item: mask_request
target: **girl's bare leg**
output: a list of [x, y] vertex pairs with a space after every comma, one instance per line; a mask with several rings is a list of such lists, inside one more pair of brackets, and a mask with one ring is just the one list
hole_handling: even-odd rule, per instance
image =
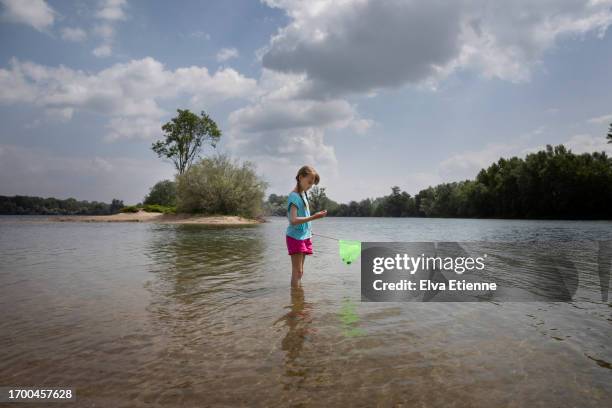
[[303, 253], [302, 253], [301, 261], [301, 265], [299, 277], [300, 281], [303, 275], [304, 269], [304, 261], [306, 257], [307, 256]]
[[299, 253], [297, 254], [292, 254], [291, 257], [292, 264], [292, 268], [291, 287], [298, 287], [299, 282], [301, 277], [302, 264], [303, 260], [303, 254]]

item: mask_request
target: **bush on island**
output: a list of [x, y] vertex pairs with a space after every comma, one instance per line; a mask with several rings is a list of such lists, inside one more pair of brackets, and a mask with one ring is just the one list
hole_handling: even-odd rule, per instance
[[254, 164], [248, 161], [240, 164], [236, 161], [232, 162], [226, 154], [220, 154], [210, 158], [204, 158], [191, 166], [182, 174], [176, 176], [177, 200], [176, 211], [180, 213], [195, 213], [229, 215], [237, 215], [249, 218], [255, 218], [261, 215], [264, 195], [268, 184], [257, 176]]
[[138, 206], [126, 206], [120, 209], [120, 212], [127, 213], [135, 213], [139, 211], [139, 210]]
[[176, 207], [170, 206], [166, 206], [154, 204], [155, 205], [144, 205], [142, 209], [146, 212], [155, 212], [167, 214], [170, 213], [175, 213], [176, 211]]
[[176, 185], [174, 181], [168, 180], [164, 180], [158, 182], [151, 188], [149, 194], [144, 198], [143, 205], [158, 205], [167, 207], [171, 207], [176, 205]]

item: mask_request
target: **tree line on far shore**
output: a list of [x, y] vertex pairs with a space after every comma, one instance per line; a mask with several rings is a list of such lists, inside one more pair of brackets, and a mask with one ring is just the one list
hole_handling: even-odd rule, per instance
[[[391, 187], [391, 195], [340, 204], [327, 197], [325, 188], [313, 187], [308, 193], [312, 213], [324, 209], [328, 209], [328, 216], [375, 217], [442, 217], [467, 218], [577, 219], [612, 219], [612, 159], [603, 152], [575, 154], [561, 145], [554, 147], [548, 145], [544, 150], [529, 154], [524, 159], [515, 157], [508, 159], [502, 158], [479, 172], [475, 179], [442, 184], [424, 189], [414, 196], [395, 186]], [[286, 216], [287, 196], [271, 194], [265, 206], [268, 214]]]
[[0, 196], [0, 214], [7, 215], [107, 215], [117, 213], [124, 205], [122, 200], [114, 199], [110, 204], [96, 201], [78, 200], [72, 197], [65, 199], [60, 199], [52, 197], [45, 198], [36, 196], [29, 196], [17, 195], [15, 196]]
[[[338, 203], [327, 197], [326, 188], [315, 186], [308, 192], [311, 213], [327, 208], [329, 216], [374, 217], [442, 217], [487, 218], [562, 219], [612, 219], [612, 159], [603, 152], [574, 154], [562, 145], [549, 146], [544, 150], [529, 154], [524, 158], [501, 159], [479, 172], [475, 179], [441, 184], [424, 189], [414, 196], [393, 185], [390, 195], [345, 203]], [[175, 181], [165, 179], [155, 184], [139, 206], [160, 207], [176, 209], [177, 201], [181, 204], [181, 212], [201, 212], [213, 214], [237, 214], [255, 218], [261, 214], [286, 216], [287, 195], [272, 194], [263, 202], [266, 184], [257, 177], [251, 163], [245, 162], [241, 167], [226, 156], [201, 159], [182, 174], [176, 176]], [[0, 214], [43, 214], [47, 215], [84, 214], [114, 214], [124, 208], [123, 201], [114, 198], [110, 204], [98, 202], [78, 201], [73, 198], [65, 199], [19, 196], [10, 197], [0, 196]]]

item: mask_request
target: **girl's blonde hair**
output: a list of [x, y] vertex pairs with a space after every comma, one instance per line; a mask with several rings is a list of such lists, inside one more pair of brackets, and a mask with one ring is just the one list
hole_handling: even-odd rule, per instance
[[297, 189], [301, 194], [301, 189], [299, 181], [299, 177], [302, 176], [314, 175], [314, 185], [318, 185], [320, 178], [318, 174], [314, 168], [310, 166], [306, 165], [300, 168], [295, 178], [296, 180]]

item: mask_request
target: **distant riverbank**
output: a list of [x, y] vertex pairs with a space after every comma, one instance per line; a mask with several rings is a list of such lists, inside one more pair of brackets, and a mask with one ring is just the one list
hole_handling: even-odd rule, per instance
[[217, 215], [211, 216], [207, 215], [189, 214], [166, 214], [151, 212], [141, 211], [130, 213], [121, 213], [110, 215], [92, 215], [51, 216], [45, 219], [52, 222], [149, 222], [158, 223], [181, 224], [223, 225], [237, 225], [260, 224], [264, 222], [262, 219], [250, 219], [239, 216]]

